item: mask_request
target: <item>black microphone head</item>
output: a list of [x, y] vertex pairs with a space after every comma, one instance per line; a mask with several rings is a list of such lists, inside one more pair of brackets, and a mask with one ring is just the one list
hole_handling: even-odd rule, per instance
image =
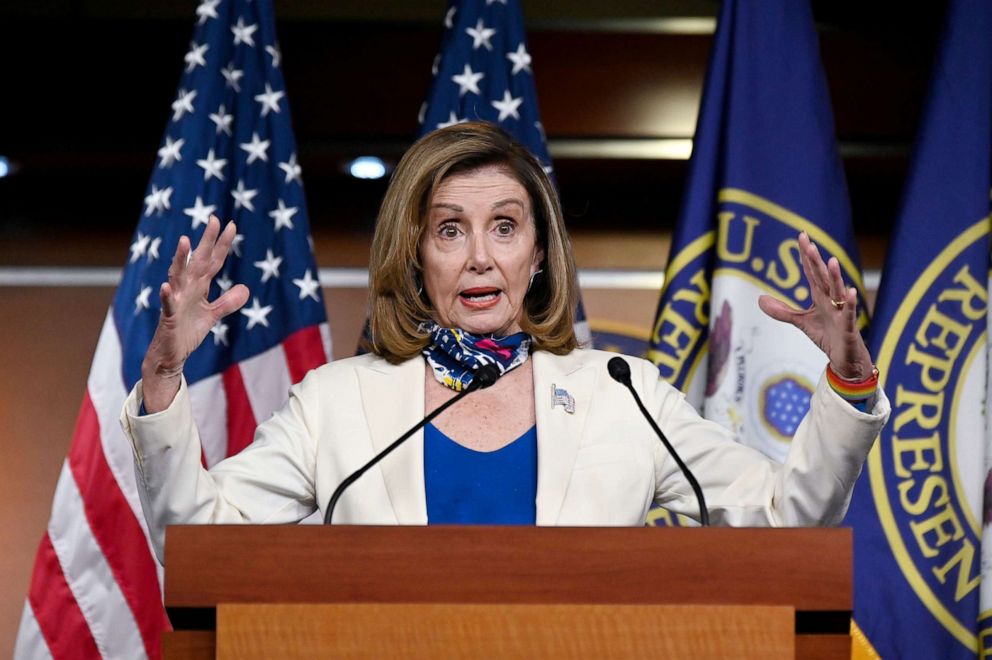
[[628, 363], [621, 357], [617, 356], [610, 359], [608, 363], [608, 370], [611, 377], [618, 382], [628, 387], [632, 387], [631, 380], [631, 373]]
[[469, 387], [473, 390], [482, 389], [486, 388], [494, 384], [502, 375], [498, 367], [494, 364], [490, 363], [480, 367], [473, 372], [473, 378]]

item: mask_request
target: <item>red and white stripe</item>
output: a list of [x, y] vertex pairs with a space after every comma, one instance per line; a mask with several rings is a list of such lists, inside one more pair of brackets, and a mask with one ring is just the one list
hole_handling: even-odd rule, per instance
[[[56, 488], [49, 525], [39, 547], [14, 652], [15, 659], [54, 658], [159, 658], [161, 631], [170, 629], [162, 603], [162, 568], [154, 558], [136, 487], [131, 447], [117, 422], [127, 394], [122, 383], [122, 352], [112, 313], [108, 313], [97, 347], [69, 451]], [[296, 332], [278, 346], [189, 387], [194, 413], [200, 429], [205, 462], [210, 465], [247, 445], [257, 421], [266, 419], [285, 401], [288, 387], [331, 355], [327, 323]]]

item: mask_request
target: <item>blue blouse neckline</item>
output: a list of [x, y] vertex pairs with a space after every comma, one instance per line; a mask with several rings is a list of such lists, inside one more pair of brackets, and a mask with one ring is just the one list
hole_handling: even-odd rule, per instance
[[432, 424], [427, 424], [424, 435], [424, 462], [425, 486], [429, 524], [517, 524], [532, 525], [536, 523], [537, 445], [536, 426], [532, 427], [512, 442], [494, 451], [479, 451], [460, 444], [446, 435]]

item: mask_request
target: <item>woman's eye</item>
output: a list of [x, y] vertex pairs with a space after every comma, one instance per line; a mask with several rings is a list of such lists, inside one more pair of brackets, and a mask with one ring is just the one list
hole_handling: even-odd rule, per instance
[[515, 229], [515, 223], [508, 221], [503, 221], [498, 224], [496, 228], [497, 234], [501, 236], [508, 236], [512, 235]]
[[446, 238], [454, 238], [458, 236], [458, 228], [453, 224], [444, 224], [439, 228], [438, 232], [441, 237]]

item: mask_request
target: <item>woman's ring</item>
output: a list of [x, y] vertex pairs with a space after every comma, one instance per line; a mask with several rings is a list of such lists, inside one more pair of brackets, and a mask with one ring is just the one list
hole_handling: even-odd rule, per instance
[[838, 310], [842, 310], [846, 304], [846, 300], [835, 300], [831, 299], [830, 301], [834, 308]]

